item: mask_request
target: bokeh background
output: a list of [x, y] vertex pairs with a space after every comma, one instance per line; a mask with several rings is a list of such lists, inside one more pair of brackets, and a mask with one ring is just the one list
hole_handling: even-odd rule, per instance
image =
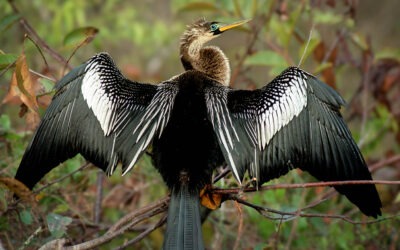
[[[336, 0], [191, 1], [179, 0], [161, 1], [93, 0], [89, 1], [3, 0], [0, 4], [0, 181], [0, 245], [6, 249], [34, 249], [54, 239], [66, 238], [75, 244], [98, 237], [125, 214], [165, 197], [167, 191], [157, 171], [152, 167], [149, 157], [144, 156], [128, 176], [120, 177], [120, 171], [106, 179], [95, 167], [89, 167], [72, 175], [67, 175], [85, 164], [84, 158], [78, 156], [52, 171], [37, 187], [56, 182], [36, 194], [36, 202], [14, 203], [8, 177], [14, 176], [23, 153], [51, 97], [54, 84], [74, 66], [79, 65], [98, 52], [107, 51], [114, 59], [126, 77], [136, 81], [157, 83], [183, 71], [179, 58], [179, 39], [187, 24], [201, 18], [224, 22], [253, 19], [248, 25], [226, 33], [211, 43], [222, 48], [230, 60], [232, 71], [231, 87], [249, 89], [260, 88], [288, 66], [297, 65], [318, 77], [339, 91], [348, 102], [343, 114], [370, 167], [375, 179], [394, 181], [400, 180], [400, 88], [400, 23], [398, 16], [400, 1], [350, 0]], [[399, 185], [377, 185], [384, 204], [382, 220], [374, 221], [362, 215], [349, 201], [325, 188], [303, 189], [281, 189], [244, 195], [249, 202], [281, 211], [294, 211], [318, 203], [303, 212], [331, 215], [345, 215], [357, 224], [327, 217], [297, 218], [286, 220], [275, 214], [276, 220], [263, 217], [254, 210], [229, 201], [210, 214], [203, 226], [206, 245], [210, 249], [400, 249]], [[159, 228], [132, 247], [136, 249], [160, 249], [162, 242], [164, 228]], [[156, 220], [150, 220], [99, 248], [112, 249], [135, 237]], [[314, 181], [307, 173], [293, 171], [288, 175], [270, 183], [304, 183]], [[218, 187], [237, 187], [236, 182], [229, 176], [218, 183]], [[99, 197], [99, 187], [104, 194]], [[28, 31], [26, 23], [33, 29]], [[94, 206], [100, 202], [101, 208]]]

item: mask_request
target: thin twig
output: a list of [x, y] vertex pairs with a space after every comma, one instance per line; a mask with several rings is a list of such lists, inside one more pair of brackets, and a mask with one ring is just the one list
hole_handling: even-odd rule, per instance
[[[49, 46], [37, 33], [30, 25], [25, 18], [21, 17], [19, 20], [20, 24], [23, 28], [35, 42], [36, 43], [48, 53], [56, 60], [70, 69], [72, 69], [72, 66], [58, 53]], [[15, 5], [13, 0], [8, 0], [8, 2], [15, 14], [19, 14], [19, 10], [18, 9]]]
[[306, 45], [303, 52], [298, 64], [297, 67], [300, 67], [304, 59], [305, 54], [307, 53], [308, 47], [312, 38], [312, 34], [315, 27], [315, 23], [312, 23], [312, 24], [309, 34], [306, 44]]
[[240, 248], [239, 247], [240, 239], [242, 238], [243, 228], [243, 212], [241, 207], [239, 203], [237, 202], [235, 202], [235, 206], [237, 207], [239, 215], [239, 223], [237, 231], [237, 235], [233, 249], [235, 250]]
[[158, 207], [164, 206], [168, 206], [167, 205], [169, 202], [170, 197], [168, 196], [154, 203], [147, 206], [134, 211], [126, 215], [122, 218], [110, 228], [107, 232], [107, 233], [111, 233], [116, 231], [122, 227], [125, 224], [129, 222], [130, 222], [137, 217], [146, 213], [150, 210], [155, 209]]
[[50, 81], [54, 82], [58, 81], [54, 78], [52, 78], [42, 74], [31, 69], [29, 69], [29, 72], [42, 78], [46, 79]]
[[160, 227], [165, 223], [166, 223], [167, 217], [167, 215], [164, 215], [157, 223], [150, 227], [133, 239], [130, 240], [123, 245], [115, 249], [116, 250], [125, 249], [125, 248], [134, 244], [141, 240], [156, 229]]
[[94, 208], [94, 223], [98, 224], [100, 222], [102, 210], [103, 191], [103, 187], [102, 183], [104, 178], [104, 175], [103, 171], [99, 169], [97, 174], [96, 189], [96, 198]]
[[[142, 221], [150, 218], [167, 210], [168, 206], [169, 197], [165, 198], [139, 210], [141, 215], [137, 217], [134, 217], [133, 221], [129, 223], [131, 216], [126, 216], [117, 223], [117, 227], [114, 226], [103, 235], [97, 238], [72, 246], [63, 248], [66, 250], [80, 250], [91, 249], [98, 246], [110, 241], [116, 237], [124, 233], [136, 224]], [[141, 239], [152, 231], [148, 229], [137, 237]], [[166, 220], [162, 219], [155, 226], [149, 228], [156, 228], [164, 224]]]
[[388, 158], [382, 160], [376, 163], [371, 165], [369, 168], [370, 171], [373, 172], [381, 168], [386, 166], [397, 162], [400, 161], [400, 155], [395, 155]]
[[92, 163], [86, 163], [77, 169], [68, 174], [61, 177], [51, 182], [50, 182], [43, 186], [39, 188], [32, 192], [34, 193], [38, 193], [52, 185], [61, 181], [65, 179], [82, 170], [88, 167]]
[[[252, 29], [252, 35], [251, 40], [247, 43], [246, 50], [242, 57], [237, 60], [237, 65], [236, 65], [231, 77], [230, 84], [231, 85], [235, 82], [247, 57], [252, 54], [252, 49], [254, 46], [259, 34], [262, 29], [262, 25], [257, 25], [259, 26], [253, 25]], [[263, 20], [259, 23], [264, 23], [264, 20]]]
[[230, 167], [226, 166], [224, 166], [222, 171], [215, 177], [214, 176], [213, 181], [214, 185], [216, 183], [221, 179], [225, 177], [225, 176], [231, 172]]
[[[26, 33], [25, 38], [28, 38], [35, 46], [39, 52], [39, 53], [41, 56], [45, 64], [47, 69], [50, 69], [49, 65], [39, 45], [27, 34]], [[51, 80], [52, 79], [48, 77], [43, 75], [40, 75], [40, 76], [44, 78], [49, 79]], [[52, 80], [53, 82], [58, 81], [54, 79], [56, 78], [52, 73], [52, 76], [54, 80]], [[37, 74], [39, 75], [39, 73], [35, 73]], [[52, 72], [50, 71], [49, 71], [50, 73]]]

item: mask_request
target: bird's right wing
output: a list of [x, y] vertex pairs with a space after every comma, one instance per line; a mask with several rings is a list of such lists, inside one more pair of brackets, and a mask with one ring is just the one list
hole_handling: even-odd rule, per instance
[[139, 157], [146, 149], [155, 136], [160, 136], [168, 121], [178, 89], [173, 82], [165, 82], [158, 85], [144, 84], [127, 80], [120, 72], [109, 55], [105, 53], [99, 53], [84, 64], [74, 69], [55, 85], [56, 93], [24, 155], [15, 177], [31, 188], [48, 172], [62, 162], [74, 156], [79, 153], [109, 174], [112, 174], [117, 164], [121, 161], [124, 174], [131, 169]]
[[[204, 92], [208, 109], [209, 119], [212, 123], [225, 159], [231, 168], [236, 178], [241, 181], [247, 170], [251, 177], [256, 179], [259, 185], [269, 180], [285, 174], [293, 168], [299, 168], [308, 172], [318, 179], [324, 181], [357, 180], [371, 180], [371, 175], [355, 142], [340, 113], [340, 108], [344, 105], [344, 101], [337, 92], [311, 75], [295, 67], [290, 67], [263, 88], [251, 91], [245, 90], [233, 90], [215, 83]], [[381, 203], [375, 185], [362, 185], [334, 186], [338, 191], [345, 195], [367, 215], [376, 216], [380, 214]]]

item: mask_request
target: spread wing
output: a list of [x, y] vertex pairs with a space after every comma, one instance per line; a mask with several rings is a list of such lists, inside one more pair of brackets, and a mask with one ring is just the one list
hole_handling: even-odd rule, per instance
[[[285, 174], [293, 168], [299, 168], [308, 172], [318, 179], [324, 181], [347, 180], [371, 180], [371, 175], [360, 152], [349, 131], [340, 113], [340, 109], [344, 104], [344, 100], [334, 90], [311, 75], [297, 68], [293, 67], [286, 70], [263, 88], [251, 91], [241, 90], [234, 90], [218, 85], [214, 85], [206, 90], [206, 98], [208, 105], [208, 114], [218, 138], [221, 149], [236, 178], [241, 181], [246, 170], [261, 184], [269, 180]], [[335, 186], [336, 190], [343, 194], [359, 207], [361, 211], [368, 215], [375, 217], [380, 214], [381, 201], [374, 185], [347, 185], [345, 186]]]
[[74, 156], [79, 153], [109, 174], [112, 174], [117, 164], [121, 161], [124, 174], [132, 168], [137, 160], [150, 143], [153, 137], [160, 136], [168, 121], [177, 91], [177, 86], [172, 82], [165, 82], [158, 85], [144, 84], [127, 80], [120, 72], [109, 55], [104, 52], [93, 57], [89, 61], [73, 70], [55, 85], [56, 93], [22, 159], [15, 178], [32, 188], [43, 176], [60, 163]]

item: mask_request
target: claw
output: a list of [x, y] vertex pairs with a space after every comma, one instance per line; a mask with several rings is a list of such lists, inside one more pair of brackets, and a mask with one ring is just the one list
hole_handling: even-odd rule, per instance
[[214, 210], [220, 207], [222, 200], [222, 194], [216, 194], [211, 192], [212, 186], [213, 185], [207, 184], [200, 192], [200, 199], [201, 203], [203, 206], [208, 208]]

